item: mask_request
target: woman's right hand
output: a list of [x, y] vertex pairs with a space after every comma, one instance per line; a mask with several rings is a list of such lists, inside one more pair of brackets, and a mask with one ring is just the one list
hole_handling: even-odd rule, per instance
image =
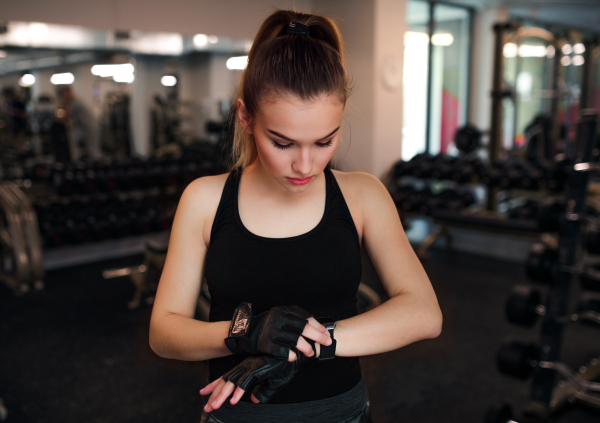
[[[327, 329], [317, 321], [314, 317], [310, 317], [307, 324], [304, 329], [301, 336], [298, 340], [296, 347], [301, 352], [307, 357], [312, 357], [315, 353], [312, 346], [303, 338], [308, 338], [317, 343], [325, 346], [331, 345], [331, 338]], [[292, 362], [296, 360], [298, 355], [290, 349], [288, 361]]]

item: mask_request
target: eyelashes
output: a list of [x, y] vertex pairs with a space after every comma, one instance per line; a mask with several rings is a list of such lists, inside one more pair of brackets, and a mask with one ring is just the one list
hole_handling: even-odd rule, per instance
[[[280, 144], [276, 142], [273, 140], [271, 140], [274, 146], [279, 149], [284, 150], [285, 150], [291, 147], [294, 144], [290, 144], [292, 143], [286, 145]], [[332, 139], [331, 139], [325, 143], [316, 143], [316, 145], [322, 148], [330, 147], [332, 144]]]

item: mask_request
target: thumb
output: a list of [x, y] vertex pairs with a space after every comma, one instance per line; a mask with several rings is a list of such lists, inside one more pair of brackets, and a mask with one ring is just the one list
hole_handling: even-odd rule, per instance
[[288, 360], [289, 362], [293, 362], [296, 361], [297, 357], [297, 355], [294, 351], [290, 350], [289, 352], [289, 356]]
[[260, 402], [254, 395], [253, 393], [251, 396], [251, 399], [254, 404], [255, 403], [260, 403]]

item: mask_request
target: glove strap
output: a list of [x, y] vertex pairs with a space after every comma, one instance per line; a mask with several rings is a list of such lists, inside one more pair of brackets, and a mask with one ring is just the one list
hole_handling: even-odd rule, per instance
[[251, 303], [244, 302], [239, 305], [234, 312], [234, 313], [229, 330], [228, 336], [225, 340], [225, 343], [229, 350], [234, 354], [240, 354], [241, 352], [237, 344], [237, 339], [247, 336], [250, 329], [250, 325], [252, 316], [252, 312]]
[[332, 340], [332, 344], [329, 346], [321, 345], [320, 350], [319, 360], [326, 360], [335, 358], [336, 344], [336, 340], [334, 339], [334, 335], [335, 323], [332, 319], [327, 317], [315, 319], [324, 326], [329, 332], [330, 336]]

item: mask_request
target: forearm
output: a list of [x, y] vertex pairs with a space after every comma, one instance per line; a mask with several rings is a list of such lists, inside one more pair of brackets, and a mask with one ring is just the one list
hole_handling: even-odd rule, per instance
[[150, 344], [153, 351], [161, 357], [186, 361], [201, 361], [225, 356], [231, 354], [224, 341], [228, 334], [230, 321], [214, 322], [203, 322], [177, 314], [167, 314], [152, 322], [150, 328]]
[[437, 300], [433, 303], [411, 293], [406, 293], [395, 296], [372, 310], [345, 320], [337, 321], [334, 336], [337, 342], [336, 351], [336, 356], [354, 357], [381, 353], [395, 350], [418, 341], [437, 337], [441, 333], [442, 317]]

